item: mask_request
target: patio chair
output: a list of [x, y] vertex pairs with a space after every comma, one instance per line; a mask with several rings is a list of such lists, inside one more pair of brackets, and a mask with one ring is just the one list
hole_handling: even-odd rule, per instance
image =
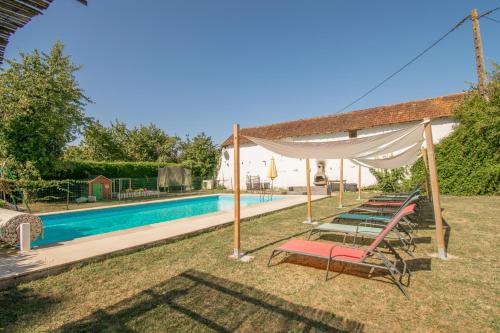
[[420, 192], [421, 190], [421, 185], [419, 184], [409, 192], [389, 193], [385, 193], [379, 194], [368, 199], [368, 202], [377, 201], [403, 201], [409, 196], [416, 192]]
[[[323, 223], [311, 229], [308, 239], [314, 234], [329, 233], [337, 233], [344, 234], [344, 244], [347, 236], [354, 236], [353, 241], [354, 245], [358, 236], [369, 238], [373, 238], [377, 236], [381, 229], [385, 227], [390, 222], [397, 213], [409, 205], [413, 205], [413, 213], [415, 213], [419, 190], [415, 190], [407, 199], [392, 215], [383, 215], [376, 213], [370, 214], [366, 212], [362, 213], [353, 212], [340, 214], [339, 216], [335, 217], [333, 221], [329, 223]], [[400, 241], [405, 249], [409, 252], [415, 249], [416, 245], [413, 238], [412, 234], [415, 224], [406, 217], [408, 216], [404, 216], [391, 233], [392, 238]], [[347, 221], [351, 223], [337, 223], [334, 221]]]
[[378, 202], [374, 205], [370, 205], [370, 202], [365, 203], [358, 207], [354, 208], [347, 213], [343, 213], [336, 217], [336, 219], [353, 220], [357, 220], [372, 221], [381, 222], [388, 221], [403, 208], [412, 203], [418, 203], [420, 199], [420, 189], [417, 189], [408, 195], [405, 200], [401, 201], [397, 206], [395, 201], [391, 201], [391, 204], [387, 207], [383, 205], [383, 202]]
[[[389, 272], [391, 279], [409, 300], [410, 298], [403, 284], [403, 278], [408, 275], [408, 285], [409, 285], [411, 274], [404, 260], [390, 244], [385, 238], [403, 217], [413, 213], [415, 206], [412, 204], [401, 210], [379, 233], [370, 245], [366, 248], [343, 246], [315, 241], [296, 239], [292, 239], [273, 250], [268, 262], [268, 268], [273, 258], [282, 253], [312, 257], [327, 260], [325, 281], [327, 281], [331, 263], [339, 262], [341, 263], [379, 269]], [[392, 261], [379, 249], [382, 242], [394, 257]], [[400, 264], [403, 268], [399, 268]], [[375, 260], [378, 262], [371, 262]]]

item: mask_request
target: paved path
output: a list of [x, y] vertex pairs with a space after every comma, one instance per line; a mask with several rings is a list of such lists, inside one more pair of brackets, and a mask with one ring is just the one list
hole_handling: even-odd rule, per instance
[[[141, 248], [159, 242], [209, 230], [233, 222], [233, 210], [207, 214], [123, 230], [61, 242], [41, 247], [26, 253], [22, 253], [14, 251], [0, 255], [0, 288], [13, 284], [16, 280], [33, 278], [40, 276], [56, 273], [66, 268], [71, 264], [92, 258], [135, 248]], [[241, 219], [260, 215], [301, 204], [306, 203], [306, 197], [296, 195], [280, 200], [248, 206], [241, 209]], [[313, 196], [314, 201], [325, 196]]]

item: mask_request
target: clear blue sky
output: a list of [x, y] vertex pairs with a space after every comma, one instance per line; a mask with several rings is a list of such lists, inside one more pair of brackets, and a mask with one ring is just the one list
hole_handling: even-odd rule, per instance
[[[116, 118], [130, 125], [153, 122], [171, 134], [182, 136], [204, 131], [220, 143], [231, 131], [231, 123], [237, 122], [246, 127], [334, 113], [406, 62], [449, 29], [475, 7], [481, 12], [499, 6], [500, 1], [344, 1], [194, 0], [89, 0], [88, 8], [70, 0], [55, 0], [50, 8], [13, 36], [7, 50], [7, 57], [11, 58], [35, 48], [47, 51], [56, 40], [64, 42], [75, 63], [85, 66], [78, 74], [80, 84], [95, 103], [87, 107], [87, 114], [107, 124]], [[464, 91], [476, 79], [471, 27], [469, 21], [398, 76], [354, 106], [350, 110]], [[486, 60], [500, 60], [500, 24], [482, 19], [481, 26]], [[500, 20], [500, 10], [490, 16]]]

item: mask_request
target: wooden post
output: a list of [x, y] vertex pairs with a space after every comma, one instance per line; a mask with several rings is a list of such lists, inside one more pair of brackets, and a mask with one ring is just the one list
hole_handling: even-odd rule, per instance
[[339, 203], [338, 208], [343, 208], [343, 192], [344, 188], [343, 183], [343, 158], [341, 158], [340, 161], [340, 174], [339, 193]]
[[311, 194], [310, 173], [310, 161], [307, 157], [306, 162], [306, 183], [307, 203], [307, 219], [305, 223], [312, 224], [312, 215]]
[[358, 196], [357, 200], [361, 200], [361, 189], [362, 169], [361, 170], [362, 166], [360, 165], [358, 165]]
[[481, 36], [479, 23], [477, 10], [473, 9], [470, 15], [472, 23], [473, 35], [474, 44], [476, 60], [476, 67], [478, 79], [478, 87], [480, 94], [487, 99], [486, 88], [486, 74], [484, 60], [482, 41]]
[[426, 148], [422, 148], [422, 156], [424, 164], [424, 169], [425, 185], [428, 199], [431, 200], [432, 200], [432, 196], [431, 191], [429, 184], [428, 161], [427, 150]]
[[234, 159], [234, 247], [233, 256], [239, 260], [241, 254], [240, 251], [240, 158], [239, 135], [239, 125], [234, 123], [233, 128], [233, 137]]
[[446, 253], [443, 229], [442, 220], [440, 201], [439, 196], [439, 189], [436, 164], [435, 157], [434, 147], [432, 135], [432, 129], [431, 124], [429, 119], [425, 119], [425, 137], [427, 145], [429, 166], [430, 178], [432, 193], [432, 199], [435, 223], [436, 227], [436, 238], [438, 250], [438, 257], [441, 259], [446, 259], [447, 256]]

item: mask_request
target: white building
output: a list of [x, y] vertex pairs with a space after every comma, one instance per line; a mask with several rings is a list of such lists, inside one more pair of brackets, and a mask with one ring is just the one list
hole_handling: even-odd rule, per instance
[[[452, 131], [455, 123], [450, 117], [453, 108], [459, 101], [464, 94], [460, 93], [450, 95], [360, 110], [327, 116], [297, 120], [250, 128], [242, 128], [240, 132], [240, 174], [241, 188], [245, 189], [246, 176], [259, 176], [262, 181], [266, 180], [267, 166], [273, 156], [277, 164], [278, 176], [274, 181], [274, 187], [286, 188], [293, 186], [305, 186], [306, 182], [305, 160], [288, 158], [274, 153], [253, 143], [244, 137], [245, 135], [276, 140], [286, 139], [296, 141], [327, 141], [342, 140], [355, 137], [363, 137], [409, 127], [419, 123], [425, 118], [431, 118], [434, 143], [438, 142]], [[233, 151], [231, 134], [222, 144], [222, 152], [221, 163], [218, 173], [218, 182], [228, 188], [233, 188]], [[344, 160], [344, 179], [349, 183], [358, 183], [358, 167], [348, 160]], [[325, 173], [329, 180], [338, 180], [340, 160], [326, 160]], [[362, 168], [362, 187], [374, 184], [376, 180], [367, 168]], [[311, 159], [311, 184], [313, 184], [317, 161]]]

